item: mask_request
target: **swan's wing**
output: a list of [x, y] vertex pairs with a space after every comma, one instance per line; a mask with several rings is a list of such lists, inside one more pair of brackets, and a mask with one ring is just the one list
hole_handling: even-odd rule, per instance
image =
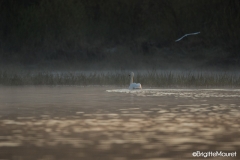
[[194, 32], [196, 33], [192, 33], [186, 34], [180, 38], [175, 41], [175, 42], [179, 41], [185, 37], [191, 35], [195, 35], [201, 33], [199, 32]]
[[140, 83], [135, 83], [134, 86], [135, 89], [141, 89], [142, 88]]
[[132, 83], [131, 85], [130, 83], [129, 89], [141, 89], [142, 88], [140, 83]]

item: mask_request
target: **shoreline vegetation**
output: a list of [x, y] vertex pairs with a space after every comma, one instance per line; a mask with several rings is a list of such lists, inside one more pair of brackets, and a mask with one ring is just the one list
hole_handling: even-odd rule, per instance
[[[132, 66], [130, 65], [139, 66], [138, 61], [153, 68], [169, 67], [175, 63], [176, 68], [180, 65], [190, 64], [197, 68], [207, 67], [232, 68], [240, 67], [240, 0], [234, 0], [227, 1], [223, 0], [203, 0], [199, 1], [179, 0], [163, 0], [159, 1], [153, 0], [146, 0], [142, 1], [136, 0], [78, 0], [20, 0], [0, 0], [0, 63], [4, 65], [13, 64], [29, 66], [36, 65], [42, 66], [55, 63], [60, 64], [71, 64], [73, 63], [81, 65], [90, 64], [103, 65], [111, 67]], [[199, 30], [201, 34], [186, 37], [178, 42], [174, 41], [188, 33], [198, 32]]]
[[[17, 72], [0, 70], [0, 86], [13, 86], [36, 85], [80, 85], [84, 86], [99, 85], [113, 85], [123, 87], [128, 86], [129, 82], [129, 77], [128, 75], [129, 71], [101, 71], [97, 72], [91, 71], [77, 71], [73, 72], [67, 71], [63, 72], [35, 71], [19, 71]], [[203, 71], [205, 72], [197, 71], [193, 72], [189, 71], [167, 71], [148, 70], [144, 71], [135, 71], [134, 82], [139, 82], [145, 86], [149, 87], [172, 88], [240, 88], [240, 72], [219, 72]]]
[[[0, 85], [101, 85], [109, 85], [128, 86], [129, 80], [126, 71], [132, 70], [136, 73], [135, 82], [139, 82], [145, 85], [156, 87], [239, 87], [240, 53], [240, 0], [203, 0], [199, 1], [181, 0], [147, 0], [141, 1], [135, 0], [38, 0], [0, 0]], [[197, 35], [185, 37], [179, 42], [174, 41], [188, 33], [201, 32]], [[141, 70], [148, 70], [150, 71], [142, 74]], [[104, 70], [111, 70], [111, 72], [104, 72]], [[77, 72], [81, 70], [90, 72]], [[181, 72], [175, 72], [176, 68]], [[57, 75], [54, 71], [60, 71]]]

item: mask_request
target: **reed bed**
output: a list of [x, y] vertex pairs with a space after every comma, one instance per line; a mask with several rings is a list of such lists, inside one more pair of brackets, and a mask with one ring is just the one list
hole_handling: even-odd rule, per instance
[[[127, 87], [129, 83], [129, 79], [128, 72], [65, 72], [16, 72], [0, 71], [0, 85], [4, 86], [27, 85], [84, 85], [82, 86], [91, 85], [114, 85]], [[143, 87], [176, 87], [180, 88], [189, 87], [214, 88], [212, 87], [233, 88], [240, 87], [240, 74], [237, 72], [198, 72], [200, 71], [192, 72], [184, 72], [162, 71], [161, 72], [155, 71], [149, 71], [144, 73], [136, 72], [135, 73], [134, 81], [141, 83]]]

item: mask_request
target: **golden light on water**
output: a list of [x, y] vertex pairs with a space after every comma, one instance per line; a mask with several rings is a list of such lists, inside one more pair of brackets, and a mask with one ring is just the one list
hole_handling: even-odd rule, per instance
[[[11, 152], [15, 148], [35, 147], [35, 152], [43, 154], [41, 159], [56, 159], [59, 153], [55, 153], [49, 156], [42, 151], [47, 149], [58, 150], [58, 152], [72, 152], [70, 158], [75, 159], [81, 158], [92, 159], [98, 155], [102, 155], [106, 159], [162, 159], [160, 158], [174, 159], [180, 156], [191, 160], [193, 151], [214, 151], [218, 150], [231, 151], [239, 151], [240, 147], [240, 125], [239, 121], [240, 117], [240, 100], [239, 102], [240, 91], [236, 90], [152, 90], [135, 91], [131, 92], [123, 90], [111, 90], [107, 92], [102, 88], [91, 90], [78, 90], [71, 87], [66, 87], [66, 89], [72, 89], [73, 94], [69, 97], [64, 95], [66, 104], [62, 101], [60, 93], [55, 89], [60, 99], [56, 98], [55, 101], [60, 106], [52, 105], [53, 101], [40, 103], [40, 99], [44, 100], [44, 96], [50, 96], [44, 94], [34, 100], [39, 102], [34, 105], [33, 99], [26, 101], [22, 109], [15, 101], [14, 103], [8, 102], [8, 106], [2, 107], [0, 122], [0, 146], [6, 153]], [[73, 107], [70, 102], [74, 97], [79, 99], [74, 101]], [[24, 151], [19, 157], [27, 157]], [[92, 96], [85, 96], [89, 92], [94, 93]], [[3, 115], [9, 111], [8, 116]], [[20, 108], [17, 112], [15, 108]], [[33, 157], [35, 156], [28, 152]]]

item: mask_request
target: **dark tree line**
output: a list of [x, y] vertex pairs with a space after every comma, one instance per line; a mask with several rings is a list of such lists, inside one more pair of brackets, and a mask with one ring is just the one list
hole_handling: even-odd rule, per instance
[[171, 43], [184, 34], [190, 32], [201, 31], [201, 35], [198, 36], [199, 40], [199, 45], [203, 47], [221, 46], [231, 51], [232, 56], [239, 57], [240, 13], [240, 0], [197, 0], [163, 0], [159, 1], [153, 0], [53, 0], [0, 0], [0, 55], [1, 59], [11, 59], [11, 57], [32, 57], [32, 59], [41, 59], [76, 58], [76, 54], [80, 58], [103, 58], [108, 55], [102, 50], [111, 46], [130, 44], [141, 48], [143, 53], [148, 54], [148, 48], [152, 46], [159, 47], [167, 46], [172, 47], [176, 47]]

